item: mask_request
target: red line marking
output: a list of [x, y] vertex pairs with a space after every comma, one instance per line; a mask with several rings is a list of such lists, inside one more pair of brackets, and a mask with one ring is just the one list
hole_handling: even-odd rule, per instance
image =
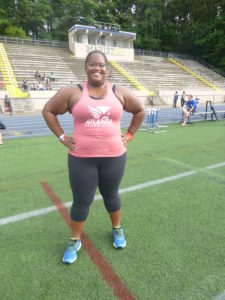
[[[82, 236], [82, 245], [84, 249], [100, 272], [104, 279], [112, 290], [114, 294], [118, 299], [125, 300], [135, 300], [135, 298], [125, 285], [123, 283], [119, 277], [115, 272], [110, 264], [98, 250], [86, 234], [83, 231]], [[64, 205], [61, 201], [48, 185], [46, 182], [40, 182], [43, 188], [50, 199], [57, 208], [62, 217], [69, 227], [71, 228], [70, 215], [68, 211]]]

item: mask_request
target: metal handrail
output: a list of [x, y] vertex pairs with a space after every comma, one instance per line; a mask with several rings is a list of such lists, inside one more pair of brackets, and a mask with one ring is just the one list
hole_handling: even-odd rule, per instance
[[9, 43], [13, 43], [25, 45], [29, 45], [44, 46], [60, 47], [64, 48], [68, 48], [68, 42], [58, 41], [54, 40], [50, 41], [51, 40], [32, 39], [25, 39], [13, 37], [4, 36], [0, 36], [0, 42]]
[[193, 61], [194, 60], [200, 64], [207, 67], [208, 68], [212, 70], [222, 76], [225, 77], [225, 72], [224, 72], [217, 68], [213, 66], [207, 62], [198, 57], [193, 57]]
[[89, 26], [94, 26], [94, 27], [107, 30], [107, 29], [109, 30], [120, 31], [120, 25], [115, 24], [111, 23], [102, 22], [98, 21], [95, 21], [91, 23], [90, 22]]
[[167, 52], [151, 50], [140, 49], [134, 48], [134, 51], [135, 55], [139, 55], [139, 56], [143, 55], [148, 56], [165, 57], [165, 58], [172, 57], [182, 59], [193, 59], [192, 56], [188, 55], [184, 55], [176, 53], [171, 52]]

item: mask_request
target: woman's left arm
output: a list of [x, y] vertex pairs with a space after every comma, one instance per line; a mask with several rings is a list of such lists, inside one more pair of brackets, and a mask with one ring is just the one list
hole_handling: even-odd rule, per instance
[[129, 126], [126, 134], [125, 134], [127, 141], [131, 141], [133, 138], [133, 136], [137, 130], [138, 130], [142, 123], [144, 119], [145, 115], [145, 108], [143, 103], [142, 102], [133, 92], [126, 88], [121, 86], [117, 86], [116, 93], [116, 94], [123, 102], [123, 106], [124, 110], [133, 114], [133, 116], [131, 122]]

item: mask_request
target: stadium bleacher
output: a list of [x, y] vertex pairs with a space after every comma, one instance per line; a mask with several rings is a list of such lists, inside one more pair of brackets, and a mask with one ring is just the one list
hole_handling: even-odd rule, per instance
[[[69, 50], [65, 48], [54, 47], [16, 44], [5, 43], [5, 47], [19, 86], [22, 86], [22, 82], [25, 77], [28, 81], [30, 87], [34, 83], [38, 82], [34, 75], [37, 69], [40, 73], [47, 76], [52, 72], [54, 73], [55, 81], [51, 83], [52, 90], [56, 90], [66, 85], [81, 82], [85, 80], [85, 75], [83, 71], [84, 67], [84, 59], [73, 57]], [[174, 65], [166, 57], [146, 56], [136, 56], [134, 62], [123, 62], [119, 64], [148, 89], [153, 91], [168, 90], [198, 89], [203, 90], [210, 90], [210, 88], [183, 70]], [[225, 78], [194, 61], [185, 60], [184, 65], [187, 65], [197, 72], [203, 74], [212, 82], [221, 88], [225, 88]], [[111, 81], [116, 84], [123, 84], [134, 89], [131, 83], [116, 70], [112, 70], [113, 77]]]
[[138, 56], [134, 62], [130, 62], [122, 63], [121, 65], [132, 74], [138, 77], [140, 82], [141, 82], [149, 89], [154, 91], [167, 90], [183, 90], [190, 89], [210, 90], [210, 88], [205, 85], [195, 78], [186, 72], [170, 62], [167, 58], [161, 57]]
[[[27, 79], [30, 87], [34, 84], [38, 84], [38, 80], [34, 77], [37, 69], [43, 77], [44, 73], [48, 77], [52, 71], [56, 80], [50, 83], [53, 90], [57, 90], [62, 87], [74, 83], [85, 81], [86, 77], [84, 70], [84, 59], [80, 58], [75, 58], [68, 49], [55, 47], [45, 46], [24, 45], [12, 44], [5, 44], [6, 51], [18, 83], [21, 88], [24, 77]], [[113, 76], [112, 81], [117, 84], [119, 83], [131, 87], [133, 85], [117, 71], [113, 70], [112, 74]]]
[[[86, 75], [84, 71], [84, 58], [78, 58], [71, 54], [68, 48], [48, 46], [32, 45], [12, 43], [4, 43], [5, 48], [19, 87], [22, 89], [22, 83], [24, 78], [28, 81], [29, 89], [33, 84], [37, 84], [39, 80], [34, 76], [37, 69], [43, 77], [44, 73], [48, 78], [52, 72], [56, 81], [51, 81], [51, 88], [53, 92], [65, 86], [82, 82], [86, 80]], [[156, 105], [171, 105], [174, 91], [176, 90], [189, 92], [199, 95], [206, 95], [200, 97], [203, 101], [211, 99], [214, 101], [216, 99], [211, 96], [214, 91], [208, 86], [189, 73], [170, 62], [167, 57], [147, 56], [148, 55], [135, 55], [134, 62], [118, 62], [120, 66], [130, 74], [133, 78], [137, 80], [148, 90], [155, 92], [157, 96], [154, 99]], [[188, 67], [204, 77], [209, 81], [213, 83], [222, 89], [225, 89], [225, 78], [193, 60], [186, 60], [181, 62], [184, 66]], [[112, 78], [108, 79], [112, 83], [124, 85], [136, 91], [135, 86], [117, 70], [111, 64], [108, 68], [112, 70]], [[52, 96], [46, 92], [46, 99]], [[22, 110], [23, 104], [21, 104], [20, 110]], [[222, 99], [223, 95], [218, 98]], [[40, 98], [40, 94], [36, 97]], [[30, 104], [30, 110], [32, 109]]]
[[180, 60], [180, 62], [191, 70], [201, 75], [202, 73], [204, 77], [204, 78], [208, 80], [218, 87], [222, 89], [225, 89], [225, 77], [224, 77], [219, 74], [215, 72], [211, 69], [193, 60]]

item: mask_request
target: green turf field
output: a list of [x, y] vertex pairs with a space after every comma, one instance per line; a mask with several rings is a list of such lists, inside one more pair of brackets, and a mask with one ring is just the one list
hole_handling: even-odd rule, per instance
[[[122, 221], [128, 246], [123, 251], [113, 250], [110, 222], [101, 199], [93, 203], [85, 228], [86, 233], [136, 299], [178, 299], [203, 299], [224, 299], [225, 293], [225, 121], [218, 122], [199, 122], [181, 128], [179, 124], [169, 125], [166, 133], [154, 134], [139, 131], [132, 142], [128, 144], [128, 156], [126, 170], [120, 189], [136, 186], [138, 189], [121, 194], [123, 206]], [[77, 261], [69, 266], [62, 264], [61, 259], [71, 231], [56, 210], [47, 214], [0, 226], [0, 299], [74, 299], [87, 300], [102, 299], [117, 299], [83, 248], [79, 253]], [[51, 202], [41, 186], [41, 180], [46, 182], [64, 203], [72, 201], [67, 172], [67, 151], [53, 136], [45, 137], [4, 141], [4, 145], [0, 150], [0, 221], [7, 217], [51, 206]], [[173, 177], [180, 174], [189, 174], [181, 178]], [[140, 183], [148, 183], [144, 188]]]

